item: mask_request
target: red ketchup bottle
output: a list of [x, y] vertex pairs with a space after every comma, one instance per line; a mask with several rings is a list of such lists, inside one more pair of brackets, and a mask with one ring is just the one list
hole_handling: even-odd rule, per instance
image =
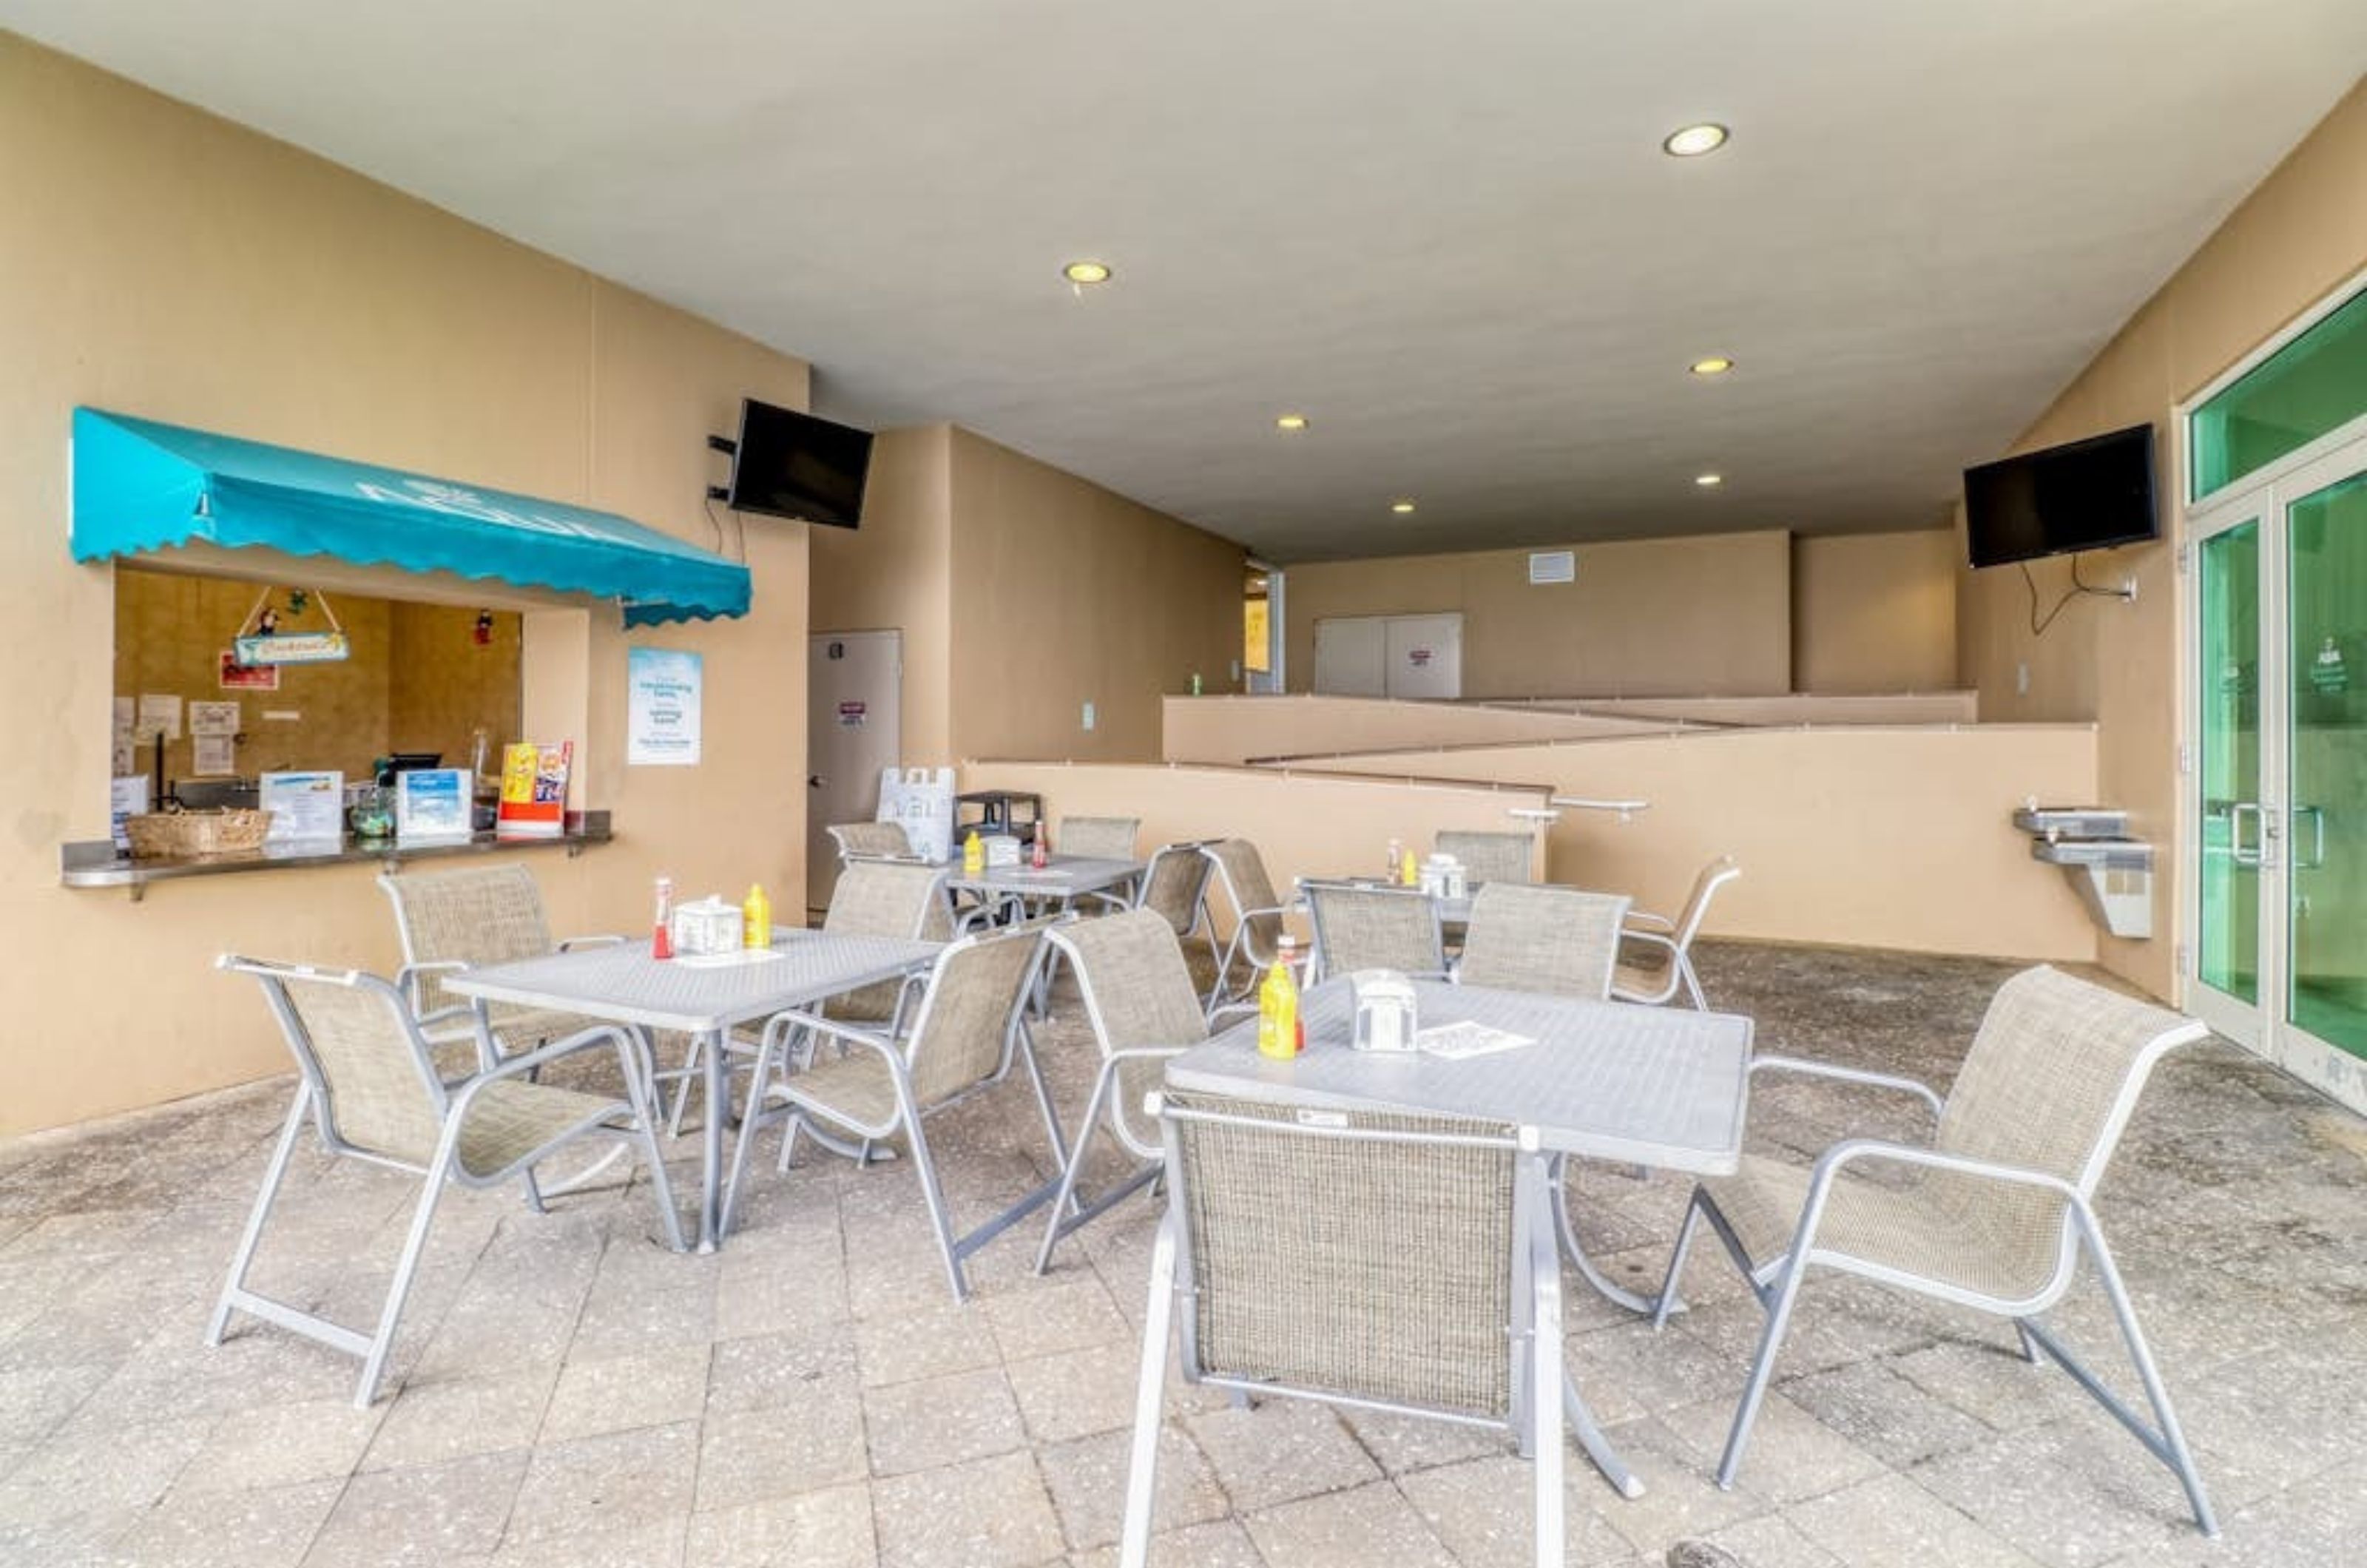
[[1035, 827], [1031, 854], [1031, 864], [1034, 869], [1041, 870], [1047, 867], [1048, 852], [1048, 830], [1047, 826], [1039, 820]]
[[661, 875], [655, 881], [655, 906], [651, 949], [652, 958], [660, 960], [671, 959], [674, 954], [671, 937], [671, 922], [674, 891], [672, 878]]

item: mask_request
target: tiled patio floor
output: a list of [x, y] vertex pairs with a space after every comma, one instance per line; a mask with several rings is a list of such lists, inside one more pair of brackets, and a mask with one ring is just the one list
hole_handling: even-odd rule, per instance
[[[459, 1197], [444, 1208], [384, 1398], [367, 1414], [350, 1406], [354, 1362], [247, 1319], [219, 1350], [201, 1342], [207, 1313], [285, 1103], [285, 1080], [0, 1147], [0, 1562], [278, 1564], [907, 1564], [936, 1568], [1112, 1561], [1153, 1208], [1139, 1201], [1066, 1246], [1048, 1278], [1030, 1274], [1034, 1231], [1000, 1239], [977, 1260], [974, 1303], [951, 1305], [910, 1172], [812, 1162], [761, 1180], [744, 1230], [712, 1258], [662, 1248], [645, 1188], [595, 1190], [531, 1215], [512, 1192]], [[1759, 1318], [1711, 1245], [1689, 1275], [1695, 1309], [1658, 1336], [1572, 1285], [1571, 1364], [1649, 1492], [1625, 1503], [1572, 1458], [1569, 1562], [1659, 1563], [1680, 1540], [1708, 1540], [1755, 1568], [1821, 1564], [2341, 1563], [2366, 1561], [2367, 1127], [2228, 1047], [2208, 1045], [2158, 1071], [2105, 1189], [2102, 1213], [2225, 1520], [2217, 1544], [2194, 1534], [2174, 1480], [2058, 1374], [2020, 1363], [2003, 1325], [1825, 1276], [1810, 1285], [1738, 1489], [1709, 1483]], [[1503, 1442], [1466, 1431], [1276, 1401], [1251, 1411], [1191, 1390], [1171, 1393], [1159, 1562], [1219, 1564], [1508, 1564], [1524, 1561], [1527, 1471]], [[1714, 1000], [1761, 1019], [1761, 1046], [1947, 1079], [2002, 965], [1976, 961], [1725, 945], [1704, 960]], [[304, 1155], [266, 1241], [259, 1283], [365, 1322], [399, 1244], [413, 1190], [395, 1176]], [[944, 1121], [934, 1140], [958, 1220], [1031, 1186], [1043, 1168], [1025, 1090], [1015, 1084]], [[1685, 1196], [1682, 1183], [1592, 1168], [1580, 1174], [1584, 1229], [1633, 1278], [1654, 1279]], [[1753, 1105], [1754, 1140], [1808, 1152], [1853, 1125], [1840, 1092], [1771, 1085]], [[1082, 1107], [1091, 1049], [1066, 1006], [1043, 1042], [1066, 1112]], [[2101, 1295], [2079, 1291], [2055, 1316], [2100, 1365], [2117, 1366]]]

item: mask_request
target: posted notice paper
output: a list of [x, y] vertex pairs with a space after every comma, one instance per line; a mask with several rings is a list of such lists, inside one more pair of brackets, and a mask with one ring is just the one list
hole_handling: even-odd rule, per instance
[[695, 765], [700, 761], [703, 658], [698, 653], [637, 647], [629, 649], [628, 763], [642, 765]]
[[271, 813], [266, 836], [268, 843], [336, 843], [343, 836], [343, 774], [335, 771], [266, 773], [259, 779], [259, 806]]

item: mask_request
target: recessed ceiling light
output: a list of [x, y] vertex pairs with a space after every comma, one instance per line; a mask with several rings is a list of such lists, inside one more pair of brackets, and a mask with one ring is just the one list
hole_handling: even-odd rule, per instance
[[1721, 376], [1730, 371], [1734, 367], [1734, 361], [1729, 357], [1722, 355], [1712, 355], [1695, 361], [1689, 367], [1693, 375], [1704, 378]]
[[1698, 486], [1704, 488], [1716, 488], [1723, 483], [1723, 476], [1716, 472], [1705, 472], [1696, 476], [1693, 482]]
[[1062, 269], [1064, 277], [1072, 284], [1080, 286], [1093, 286], [1109, 282], [1113, 271], [1105, 263], [1091, 260], [1078, 260], [1067, 264]]
[[1700, 156], [1716, 151], [1727, 142], [1730, 134], [1725, 126], [1710, 122], [1684, 126], [1669, 135], [1662, 143], [1663, 151], [1672, 156], [1682, 158]]
[[1276, 417], [1275, 423], [1278, 429], [1286, 432], [1297, 432], [1306, 430], [1308, 425], [1308, 419], [1303, 413], [1286, 412]]
[[1401, 499], [1392, 502], [1390, 510], [1396, 514], [1409, 514], [1416, 511], [1416, 502], [1410, 499]]

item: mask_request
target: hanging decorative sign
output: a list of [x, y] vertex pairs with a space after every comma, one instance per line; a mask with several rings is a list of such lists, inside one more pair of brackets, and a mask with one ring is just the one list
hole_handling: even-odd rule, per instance
[[351, 646], [324, 593], [293, 591], [289, 597], [289, 613], [302, 614], [310, 599], [315, 599], [330, 624], [327, 631], [280, 632], [277, 623], [277, 612], [269, 606], [272, 589], [267, 585], [244, 619], [232, 643], [236, 663], [243, 668], [345, 661], [351, 658]]

